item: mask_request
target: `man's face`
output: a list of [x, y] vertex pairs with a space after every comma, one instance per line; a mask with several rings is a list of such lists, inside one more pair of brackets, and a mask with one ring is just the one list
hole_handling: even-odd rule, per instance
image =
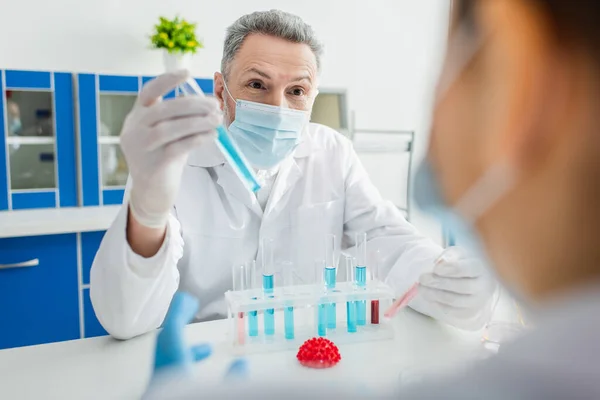
[[[247, 37], [230, 65], [226, 84], [233, 98], [237, 100], [244, 100], [299, 110], [310, 111], [317, 93], [317, 66], [316, 57], [308, 45], [290, 42], [276, 37], [264, 35], [252, 34]], [[225, 122], [227, 126], [235, 119], [235, 101], [229, 96], [224, 88], [223, 77], [220, 73], [215, 73], [215, 93], [225, 114]]]

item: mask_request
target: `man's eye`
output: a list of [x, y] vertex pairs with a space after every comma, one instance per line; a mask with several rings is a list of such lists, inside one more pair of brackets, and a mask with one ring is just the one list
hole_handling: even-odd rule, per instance
[[260, 82], [256, 81], [252, 81], [254, 82], [250, 82], [249, 86], [254, 89], [262, 89], [263, 87], [263, 86]]
[[295, 96], [303, 96], [305, 93], [305, 91], [301, 88], [295, 88], [290, 92]]

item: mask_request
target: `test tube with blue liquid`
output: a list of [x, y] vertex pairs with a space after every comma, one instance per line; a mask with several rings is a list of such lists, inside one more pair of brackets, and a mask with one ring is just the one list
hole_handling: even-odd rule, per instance
[[[251, 259], [246, 265], [245, 271], [247, 275], [247, 286], [251, 289], [259, 289], [259, 287], [255, 261]], [[258, 311], [254, 310], [248, 312], [248, 335], [251, 337], [258, 337]], [[252, 299], [257, 301], [257, 297], [253, 297]]]
[[[332, 234], [326, 236], [325, 259], [325, 266], [324, 277], [326, 290], [329, 292], [334, 290], [336, 286], [336, 275], [335, 250], [335, 244], [336, 236]], [[327, 312], [327, 329], [336, 329], [336, 323], [337, 319], [336, 310], [336, 303], [331, 303], [326, 306]]]
[[[273, 240], [266, 238], [262, 240], [261, 250], [262, 248], [263, 276], [262, 282], [263, 284], [263, 290], [265, 297], [273, 298], [274, 280], [273, 249]], [[266, 309], [263, 316], [264, 324], [264, 332], [266, 336], [270, 336], [274, 335], [275, 331], [274, 309]]]
[[[221, 125], [216, 128], [217, 133], [217, 137], [216, 141], [217, 145], [223, 154], [226, 160], [245, 186], [252, 192], [256, 192], [261, 188], [256, 175], [253, 169], [240, 150], [223, 125]], [[204, 93], [194, 78], [191, 77], [178, 87], [179, 93], [183, 96], [198, 96], [205, 97]]]
[[[284, 294], [287, 296], [294, 296], [294, 288], [296, 281], [294, 274], [293, 265], [291, 262], [286, 261], [281, 263], [281, 272], [283, 276]], [[284, 305], [284, 328], [285, 338], [289, 340], [294, 339], [295, 336], [294, 331], [294, 307], [290, 305]]]
[[[347, 325], [347, 333], [355, 333], [357, 330], [356, 301], [346, 301]], [[347, 281], [351, 283], [351, 287], [355, 287], [356, 285], [354, 274], [355, 270], [355, 258], [349, 255], [347, 255], [345, 259], [346, 269], [346, 273]]]
[[[322, 302], [318, 302], [317, 307], [317, 332], [318, 336], [324, 337], [327, 335], [328, 313], [328, 304]], [[324, 275], [327, 263], [324, 260], [319, 259], [315, 261], [315, 268], [317, 291], [317, 297], [325, 293], [326, 289], [324, 281]]]
[[[357, 264], [355, 268], [355, 280], [358, 290], [366, 288], [367, 264], [367, 233], [358, 233], [356, 236], [356, 244]], [[366, 325], [366, 303], [365, 299], [360, 301], [356, 301], [357, 325], [361, 326]]]

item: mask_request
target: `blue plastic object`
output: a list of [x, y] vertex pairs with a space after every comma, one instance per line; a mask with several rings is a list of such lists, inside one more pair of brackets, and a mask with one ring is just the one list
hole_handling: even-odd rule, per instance
[[184, 341], [183, 334], [184, 327], [191, 321], [198, 309], [199, 303], [195, 298], [188, 294], [181, 292], [177, 292], [173, 298], [162, 329], [157, 338], [154, 369], [155, 373], [167, 367], [175, 367], [185, 369], [192, 365], [194, 361], [199, 361], [210, 356], [212, 349], [210, 345], [206, 344], [202, 344], [192, 348], [188, 348]]
[[[203, 360], [209, 357], [212, 353], [212, 346], [209, 344], [201, 344], [190, 347], [186, 345], [184, 337], [184, 328], [193, 318], [197, 311], [199, 303], [193, 296], [183, 292], [177, 292], [173, 298], [168, 312], [163, 325], [162, 331], [158, 334], [155, 351], [154, 374], [155, 376], [164, 372], [185, 374], [189, 373], [194, 362]], [[246, 362], [242, 359], [238, 359], [232, 363], [226, 376], [240, 376], [245, 374], [246, 370]]]

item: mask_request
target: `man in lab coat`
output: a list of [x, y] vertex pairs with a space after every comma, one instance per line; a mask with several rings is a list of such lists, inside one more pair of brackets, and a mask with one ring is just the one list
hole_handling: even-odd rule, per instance
[[[220, 72], [215, 73], [215, 98], [185, 97], [160, 102], [161, 97], [189, 78], [186, 71], [168, 73], [146, 84], [124, 125], [120, 142], [131, 173], [124, 205], [102, 241], [91, 271], [91, 297], [95, 311], [104, 328], [116, 338], [127, 339], [159, 327], [178, 287], [198, 297], [202, 305], [197, 321], [225, 317], [224, 292], [232, 288], [232, 267], [256, 259], [262, 265], [258, 249], [263, 238], [274, 239], [274, 263], [291, 262], [298, 283], [314, 280], [314, 260], [324, 258], [323, 245], [325, 234], [335, 234], [338, 249], [353, 248], [357, 232], [367, 232], [370, 253], [379, 255], [377, 260], [392, 287], [400, 294], [418, 279], [421, 294], [411, 304], [414, 309], [461, 328], [478, 329], [489, 319], [494, 284], [479, 262], [466, 256], [449, 261], [434, 263], [443, 249], [417, 233], [390, 202], [384, 201], [367, 176], [349, 140], [327, 127], [309, 123], [310, 111], [316, 96], [322, 48], [311, 28], [298, 17], [276, 10], [245, 15], [228, 28]], [[214, 144], [214, 130], [222, 122], [257, 172], [263, 187], [255, 194], [248, 191]]]

